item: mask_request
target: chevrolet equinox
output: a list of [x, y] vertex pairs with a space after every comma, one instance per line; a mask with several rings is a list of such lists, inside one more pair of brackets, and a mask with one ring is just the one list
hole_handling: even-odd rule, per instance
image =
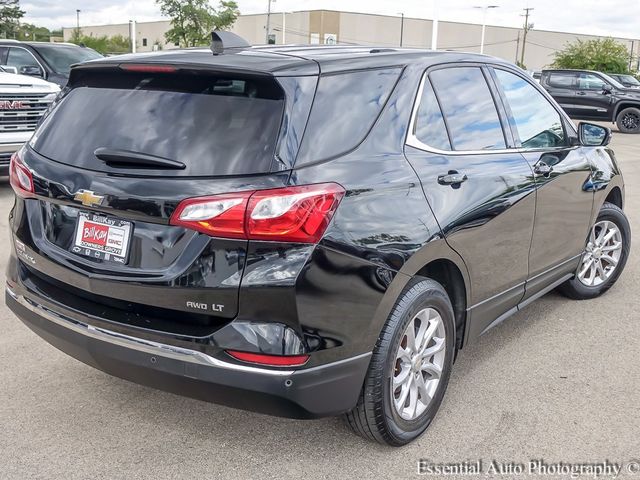
[[576, 128], [549, 95], [527, 73], [501, 60], [467, 53], [343, 46], [286, 46], [250, 47], [231, 34], [214, 33], [211, 48], [104, 58], [73, 67], [69, 81], [26, 146], [12, 157], [10, 180], [17, 197], [10, 215], [11, 245], [5, 300], [17, 317], [42, 338], [78, 360], [123, 379], [217, 403], [286, 417], [307, 418], [344, 414], [349, 427], [362, 436], [389, 445], [405, 445], [425, 431], [442, 402], [457, 351], [553, 288], [576, 300], [597, 297], [609, 289], [622, 273], [630, 248], [630, 228], [623, 211], [624, 184], [604, 127], [583, 122]]

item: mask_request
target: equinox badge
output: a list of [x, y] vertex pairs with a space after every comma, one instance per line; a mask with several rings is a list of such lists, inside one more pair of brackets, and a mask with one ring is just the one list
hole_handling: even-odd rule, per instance
[[96, 195], [92, 191], [84, 190], [80, 190], [74, 194], [74, 200], [82, 203], [82, 205], [90, 207], [101, 205], [104, 199], [104, 196]]

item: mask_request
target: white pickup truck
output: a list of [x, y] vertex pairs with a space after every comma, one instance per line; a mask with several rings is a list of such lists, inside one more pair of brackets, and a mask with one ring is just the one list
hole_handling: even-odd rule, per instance
[[39, 78], [0, 71], [0, 177], [8, 175], [11, 155], [30, 139], [39, 120], [60, 91], [60, 87], [53, 83], [48, 82]]

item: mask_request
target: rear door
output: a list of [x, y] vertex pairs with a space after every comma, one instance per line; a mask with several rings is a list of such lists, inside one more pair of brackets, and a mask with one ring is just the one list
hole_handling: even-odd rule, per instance
[[495, 67], [493, 71], [498, 85], [503, 96], [519, 149], [534, 171], [537, 197], [534, 229], [529, 260], [529, 274], [525, 298], [529, 298], [575, 271], [577, 260], [583, 249], [590, 222], [594, 192], [590, 188], [591, 170], [589, 162], [576, 142], [571, 140], [575, 133], [559, 112], [526, 76], [512, 70]]
[[478, 65], [454, 65], [430, 70], [425, 74], [413, 116], [405, 154], [421, 179], [424, 192], [449, 245], [459, 253], [466, 263], [471, 278], [470, 335], [475, 338], [504, 314], [513, 311], [524, 294], [524, 284], [528, 275], [528, 257], [532, 234], [535, 205], [534, 187], [531, 167], [518, 151], [513, 148], [511, 134], [502, 110], [497, 106], [492, 84], [487, 81], [487, 69]]
[[564, 110], [569, 116], [573, 117], [579, 113], [579, 111], [576, 106], [576, 96], [577, 74], [573, 72], [561, 72], [552, 71], [550, 72], [543, 72], [542, 80], [542, 84], [548, 92]]
[[61, 278], [75, 297], [107, 305], [120, 302], [123, 313], [155, 308], [172, 321], [181, 321], [189, 315], [176, 315], [176, 311], [198, 314], [203, 323], [236, 316], [238, 292], [246, 255], [247, 240], [214, 238], [183, 227], [169, 225], [169, 219], [181, 200], [191, 197], [283, 186], [288, 172], [271, 174], [285, 109], [285, 93], [274, 77], [206, 72], [153, 71], [153, 67], [133, 72], [116, 68], [77, 72], [73, 85], [44, 120], [23, 155], [43, 198], [24, 200], [25, 219], [16, 232], [17, 239], [34, 252], [35, 263], [27, 267], [35, 280], [48, 288]]

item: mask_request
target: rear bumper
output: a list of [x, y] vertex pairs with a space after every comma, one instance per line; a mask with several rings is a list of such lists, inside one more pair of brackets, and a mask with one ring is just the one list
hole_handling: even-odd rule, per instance
[[178, 394], [242, 409], [291, 418], [313, 418], [339, 414], [350, 410], [356, 403], [369, 362], [370, 353], [312, 368], [293, 370], [268, 369], [224, 361], [201, 352], [134, 337], [97, 327], [69, 317], [44, 305], [19, 287], [6, 287], [6, 304], [30, 329], [55, 347], [82, 362], [115, 376], [141, 384]]

